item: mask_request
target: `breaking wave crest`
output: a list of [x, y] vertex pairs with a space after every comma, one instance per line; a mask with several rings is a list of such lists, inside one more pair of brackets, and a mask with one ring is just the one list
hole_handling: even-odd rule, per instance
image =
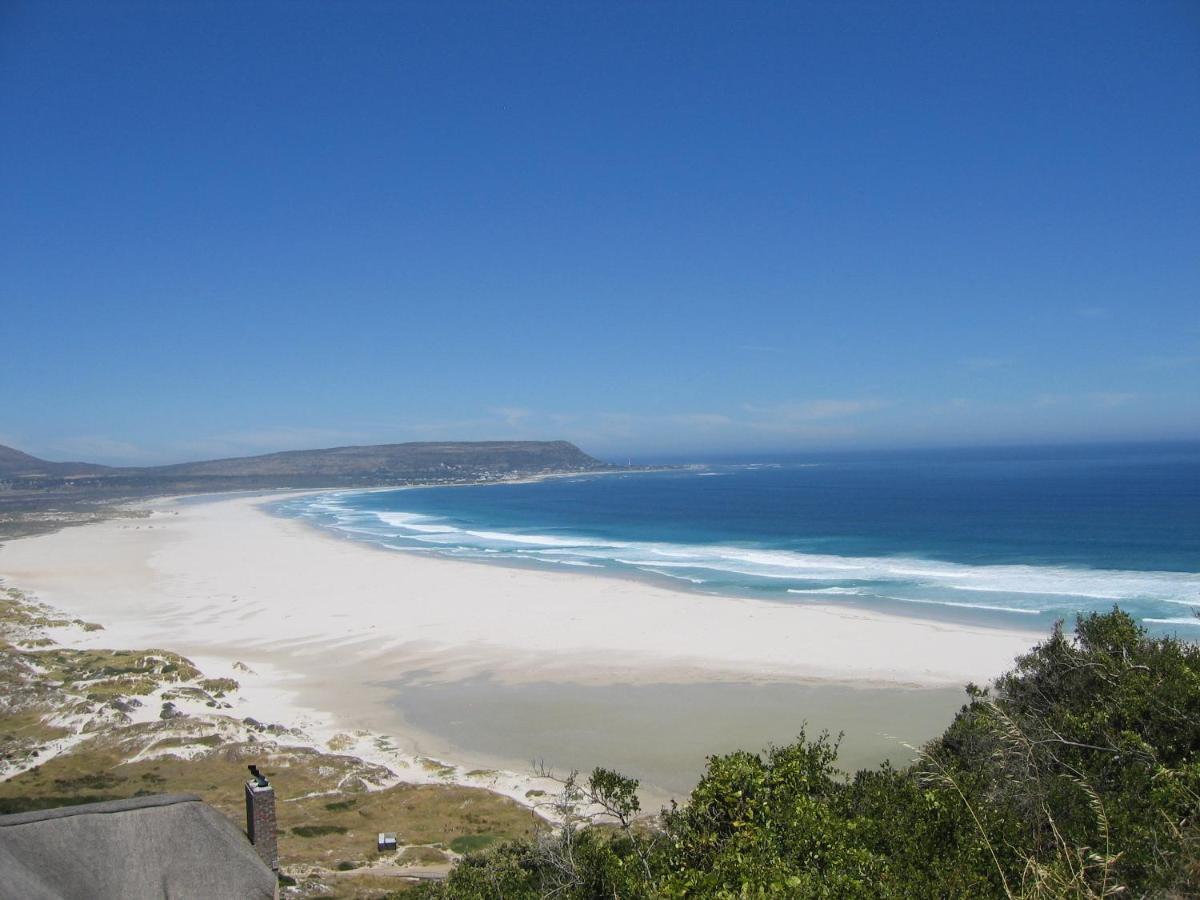
[[340, 501], [348, 492], [296, 499], [281, 505], [280, 512], [307, 519], [357, 540], [365, 540], [391, 549], [422, 550], [450, 556], [624, 571], [681, 582], [702, 590], [770, 595], [793, 602], [863, 602], [950, 607], [992, 613], [1053, 616], [1120, 605], [1147, 622], [1161, 625], [1195, 625], [1199, 620], [1179, 617], [1179, 605], [1200, 609], [1200, 573], [1147, 571], [1028, 565], [975, 565], [910, 557], [830, 555], [748, 545], [609, 540], [594, 535], [495, 530], [458, 524], [447, 519], [409, 512], [355, 508]]

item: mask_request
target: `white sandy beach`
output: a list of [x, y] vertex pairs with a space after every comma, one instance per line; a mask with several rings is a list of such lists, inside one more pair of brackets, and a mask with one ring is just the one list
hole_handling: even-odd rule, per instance
[[390, 667], [427, 669], [445, 678], [486, 670], [507, 679], [805, 678], [932, 686], [986, 681], [1010, 665], [1014, 655], [1028, 648], [1036, 633], [941, 623], [829, 606], [790, 605], [672, 591], [632, 580], [491, 566], [377, 549], [324, 534], [301, 522], [270, 516], [258, 508], [265, 499], [244, 497], [197, 503], [156, 502], [151, 519], [111, 521], [10, 542], [0, 550], [0, 576], [69, 613], [105, 623], [98, 639], [253, 657], [268, 654], [276, 661], [291, 659], [302, 673], [315, 657], [343, 661], [387, 658]]
[[1039, 638], [1037, 633], [940, 623], [828, 606], [792, 605], [680, 592], [622, 578], [499, 567], [378, 549], [323, 533], [299, 521], [270, 516], [258, 507], [272, 498], [242, 496], [198, 502], [154, 501], [150, 519], [122, 519], [9, 542], [0, 551], [0, 578], [73, 616], [103, 623], [106, 630], [78, 636], [77, 644], [118, 648], [163, 647], [189, 655], [214, 675], [230, 675], [235, 660], [257, 671], [257, 693], [281, 721], [301, 708], [345, 727], [395, 730], [395, 722], [378, 722], [390, 679], [449, 681], [480, 675], [499, 682], [666, 683], [827, 679], [854, 684], [956, 687], [993, 678]]

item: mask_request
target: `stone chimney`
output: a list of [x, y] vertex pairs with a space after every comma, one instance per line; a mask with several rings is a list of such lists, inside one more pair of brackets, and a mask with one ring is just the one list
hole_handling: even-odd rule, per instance
[[247, 834], [261, 859], [274, 871], [278, 872], [277, 837], [277, 829], [274, 790], [255, 765], [249, 766], [252, 777], [245, 783], [245, 791]]

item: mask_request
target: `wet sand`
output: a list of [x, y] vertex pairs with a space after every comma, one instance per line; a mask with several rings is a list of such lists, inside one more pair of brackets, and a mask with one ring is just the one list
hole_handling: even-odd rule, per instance
[[514, 685], [479, 678], [449, 683], [404, 683], [393, 685], [392, 702], [413, 734], [422, 734], [423, 749], [480, 767], [519, 770], [538, 760], [559, 774], [603, 765], [639, 779], [656, 795], [684, 796], [695, 784], [709, 755], [741, 749], [753, 751], [794, 741], [804, 727], [810, 740], [826, 729], [834, 737], [843, 732], [838, 763], [844, 771], [875, 767], [885, 759], [900, 767], [916, 756], [912, 748], [941, 733], [966, 698], [965, 691], [953, 689], [866, 688], [835, 684], [771, 683], [733, 683], [580, 685], [544, 682]]

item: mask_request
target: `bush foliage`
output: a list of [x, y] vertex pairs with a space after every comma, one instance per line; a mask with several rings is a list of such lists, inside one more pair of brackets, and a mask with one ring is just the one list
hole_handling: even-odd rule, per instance
[[[847, 777], [837, 770], [837, 743], [825, 734], [761, 753], [739, 752], [710, 758], [704, 775], [685, 804], [665, 810], [653, 825], [637, 818], [636, 782], [600, 769], [584, 784], [568, 778], [559, 807], [565, 825], [464, 858], [445, 883], [423, 886], [418, 896], [464, 900], [543, 898], [813, 897], [817, 898], [1200, 897], [1200, 647], [1172, 638], [1151, 638], [1125, 613], [1115, 610], [1078, 619], [1073, 639], [1057, 628], [989, 689], [967, 686], [969, 699], [942, 736], [929, 743], [910, 767], [899, 769], [886, 765]], [[587, 824], [585, 809], [604, 809], [603, 824]]]

